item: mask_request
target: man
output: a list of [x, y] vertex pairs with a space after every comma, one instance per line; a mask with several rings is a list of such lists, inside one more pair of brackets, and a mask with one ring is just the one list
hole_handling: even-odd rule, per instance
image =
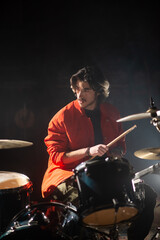
[[[74, 175], [73, 169], [79, 164], [91, 158], [98, 157], [107, 157], [105, 156], [119, 157], [124, 155], [126, 150], [125, 140], [123, 137], [108, 149], [107, 144], [116, 138], [123, 132], [121, 124], [115, 121], [120, 118], [118, 110], [113, 106], [105, 101], [109, 94], [109, 83], [98, 68], [94, 67], [84, 67], [71, 77], [70, 81], [71, 87], [76, 96], [77, 99], [64, 107], [51, 119], [48, 129], [48, 135], [45, 139], [45, 143], [49, 154], [49, 158], [48, 167], [44, 176], [42, 186], [42, 196], [45, 198], [50, 197], [50, 198], [59, 200], [65, 203], [71, 202], [73, 205], [77, 206], [79, 202], [77, 189], [73, 183], [72, 179]], [[141, 240], [146, 236], [153, 220], [153, 211], [155, 203], [155, 197], [153, 197], [150, 216], [148, 214], [148, 225], [141, 237], [141, 234], [136, 232], [136, 227], [132, 225], [128, 234], [128, 239]]]

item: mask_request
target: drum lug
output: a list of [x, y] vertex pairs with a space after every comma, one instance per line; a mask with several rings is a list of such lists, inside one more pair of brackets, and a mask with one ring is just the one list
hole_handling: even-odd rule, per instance
[[44, 212], [39, 210], [40, 211], [35, 212], [33, 216], [29, 219], [28, 224], [29, 225], [39, 225], [37, 224], [45, 225], [50, 223], [50, 220], [49, 219]]
[[113, 198], [112, 201], [114, 206], [115, 212], [118, 212], [119, 205], [119, 201], [117, 199]]
[[131, 204], [133, 203], [128, 194], [127, 195], [127, 190], [125, 186], [123, 186], [124, 192], [123, 190], [124, 198], [126, 201], [127, 202]]
[[13, 223], [13, 227], [12, 225], [10, 229], [12, 231], [15, 231], [19, 226], [20, 228], [20, 225], [18, 221], [14, 221]]
[[91, 176], [90, 175], [88, 171], [88, 169], [87, 166], [84, 170], [84, 172], [85, 172], [87, 176]]
[[21, 194], [19, 190], [17, 194], [18, 196], [17, 200], [19, 200], [20, 202], [21, 198]]

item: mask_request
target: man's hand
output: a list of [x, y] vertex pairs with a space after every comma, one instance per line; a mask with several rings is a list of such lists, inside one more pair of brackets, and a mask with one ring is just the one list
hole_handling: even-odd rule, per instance
[[109, 148], [108, 149], [107, 145], [101, 144], [97, 144], [99, 145], [96, 145], [92, 147], [90, 147], [89, 151], [89, 155], [93, 157], [98, 156], [102, 156], [107, 152]]

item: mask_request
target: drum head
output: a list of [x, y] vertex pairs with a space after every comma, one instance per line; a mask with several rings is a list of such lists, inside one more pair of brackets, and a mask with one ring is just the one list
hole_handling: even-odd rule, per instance
[[126, 221], [134, 217], [138, 212], [137, 208], [133, 207], [126, 206], [122, 207], [119, 207], [118, 211], [116, 212], [114, 208], [104, 209], [98, 211], [92, 212], [94, 213], [89, 214], [85, 217], [83, 218], [83, 222], [88, 225], [93, 226], [107, 226], [112, 225]]
[[21, 187], [29, 183], [29, 181], [30, 181], [28, 177], [23, 174], [18, 173], [16, 172], [0, 171], [0, 190], [11, 189]]
[[13, 217], [16, 214], [27, 205], [29, 204], [30, 200], [30, 194], [32, 191], [32, 183], [28, 177], [23, 174], [18, 173], [16, 172], [0, 171], [0, 233], [3, 233]]

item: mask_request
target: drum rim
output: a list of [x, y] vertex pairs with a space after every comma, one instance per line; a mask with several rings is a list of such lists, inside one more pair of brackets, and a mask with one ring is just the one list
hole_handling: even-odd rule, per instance
[[[98, 207], [92, 206], [91, 207], [81, 206], [78, 210], [79, 213], [83, 214], [88, 213], [90, 214], [95, 212], [98, 211], [109, 209], [114, 209], [114, 207], [113, 203], [108, 203], [110, 204], [104, 204]], [[118, 207], [129, 207], [133, 208], [132, 207], [137, 209], [138, 210], [139, 210], [134, 202], [130, 201], [132, 202], [121, 202]], [[85, 217], [88, 215], [84, 215]]]
[[11, 173], [19, 175], [24, 177], [28, 179], [30, 178], [26, 175], [25, 174], [13, 171], [0, 171], [0, 175], [2, 173]]
[[[34, 210], [39, 209], [37, 210], [49, 207], [59, 207], [64, 209], [69, 210], [77, 214], [78, 213], [76, 208], [73, 206], [67, 205], [61, 202], [50, 201], [48, 202], [39, 202], [35, 204], [29, 204], [27, 205], [22, 209], [15, 215], [13, 217], [10, 221], [10, 222], [7, 228], [3, 234], [1, 235], [0, 236], [0, 240], [2, 236], [7, 233], [15, 232], [20, 229], [20, 226], [16, 227], [13, 230], [11, 225], [11, 223], [18, 222], [19, 224], [19, 219], [25, 214], [27, 213], [32, 215], [34, 211]], [[27, 225], [34, 227], [39, 225], [35, 224], [31, 223], [33, 224]], [[20, 225], [23, 226], [25, 225]], [[26, 224], [25, 226], [27, 226]]]
[[84, 169], [93, 165], [100, 165], [109, 163], [109, 164], [113, 163], [114, 164], [120, 164], [127, 167], [128, 169], [129, 167], [126, 162], [121, 161], [126, 158], [121, 157], [123, 158], [117, 158], [109, 157], [105, 157], [107, 158], [94, 159], [90, 159], [86, 161], [82, 162], [75, 167], [73, 171], [75, 172], [75, 174], [79, 172], [84, 171]]

